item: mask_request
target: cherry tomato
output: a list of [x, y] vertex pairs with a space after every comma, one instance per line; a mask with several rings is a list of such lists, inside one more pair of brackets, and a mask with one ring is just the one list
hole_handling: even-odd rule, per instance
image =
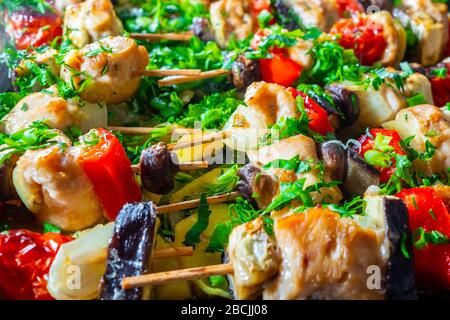
[[[380, 134], [387, 137], [391, 137], [391, 141], [387, 144], [394, 149], [393, 152], [402, 155], [406, 154], [400, 145], [401, 139], [399, 135], [395, 130], [379, 129], [371, 129], [368, 134], [361, 136], [358, 140], [361, 144], [360, 154], [363, 158], [367, 151], [375, 150], [375, 138], [377, 134]], [[376, 167], [380, 172], [380, 182], [383, 183], [387, 182], [395, 171], [396, 170], [395, 163], [395, 159], [392, 159], [392, 163], [390, 167], [386, 168], [380, 167]]]
[[260, 67], [261, 75], [263, 80], [270, 83], [275, 83], [287, 87], [292, 86], [294, 83], [300, 76], [303, 69], [298, 63], [293, 60], [289, 58], [287, 54], [280, 50], [275, 50], [271, 53], [273, 58], [267, 59], [260, 59]]
[[[433, 187], [420, 187], [422, 188], [405, 189], [396, 195], [402, 199], [407, 207], [409, 215], [409, 222], [411, 230], [415, 230], [421, 226], [426, 232], [437, 231], [450, 238], [450, 215], [448, 205]], [[429, 244], [420, 249], [414, 248], [414, 260], [417, 280], [419, 287], [429, 289], [450, 289], [450, 244]]]
[[355, 15], [348, 19], [342, 19], [333, 26], [330, 32], [331, 34], [340, 35], [340, 39], [338, 41], [340, 45], [347, 49], [353, 49], [356, 55], [363, 65], [371, 65], [380, 60], [387, 46], [387, 42], [383, 34], [383, 28], [380, 24], [369, 23], [367, 17], [359, 15]]
[[360, 13], [364, 11], [362, 5], [356, 0], [336, 0], [336, 2], [338, 9], [339, 16], [342, 18], [345, 18], [350, 16], [356, 13]]
[[53, 299], [47, 291], [47, 278], [50, 266], [61, 244], [72, 240], [72, 238], [55, 233], [49, 233], [41, 234], [25, 230], [10, 230], [9, 232], [0, 234], [0, 296], [5, 299], [24, 300], [46, 300]]
[[328, 114], [320, 105], [307, 95], [300, 91], [293, 88], [286, 89], [291, 92], [295, 98], [300, 95], [304, 100], [304, 106], [309, 119], [309, 128], [313, 131], [323, 135], [325, 135], [329, 132], [333, 132], [334, 130], [328, 118]]
[[[447, 69], [447, 73], [445, 78], [439, 77], [433, 74], [429, 75], [432, 88], [433, 98], [436, 106], [442, 107], [448, 102], [450, 102], [450, 62], [444, 64], [442, 64], [442, 67]], [[441, 64], [437, 65], [441, 67]]]
[[255, 18], [264, 10], [271, 12], [271, 5], [270, 0], [251, 0], [250, 3], [250, 11], [253, 17], [255, 17]]
[[39, 47], [50, 43], [54, 38], [62, 35], [62, 18], [55, 13], [51, 12], [47, 12], [43, 14], [31, 11], [29, 8], [9, 13], [5, 13], [6, 19], [6, 33], [14, 42], [17, 49], [22, 50], [29, 50], [33, 47]]
[[131, 202], [140, 201], [142, 197], [139, 187], [135, 180], [131, 167], [131, 163], [127, 156], [125, 151], [116, 136], [106, 129], [101, 128], [96, 130], [100, 139], [96, 145], [87, 147], [87, 151], [80, 157], [81, 166], [93, 185], [95, 193], [98, 197], [108, 219], [113, 221], [125, 203]]

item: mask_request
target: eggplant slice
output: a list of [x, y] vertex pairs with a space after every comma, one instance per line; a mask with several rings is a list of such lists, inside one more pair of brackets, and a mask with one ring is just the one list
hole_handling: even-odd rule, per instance
[[137, 202], [125, 204], [116, 219], [113, 234], [108, 247], [107, 264], [105, 273], [101, 279], [100, 292], [100, 300], [140, 300], [144, 298], [144, 288], [136, 288], [125, 290], [122, 287], [122, 281], [124, 277], [141, 275], [147, 272], [152, 259], [156, 233], [156, 208], [152, 202]]
[[402, 200], [398, 198], [390, 196], [370, 195], [363, 197], [366, 201], [366, 218], [373, 224], [372, 227], [376, 230], [381, 231], [385, 238], [383, 251], [387, 258], [386, 290], [385, 297], [388, 300], [410, 300], [417, 299], [413, 254], [411, 238], [411, 232], [409, 226], [409, 218], [407, 209]]

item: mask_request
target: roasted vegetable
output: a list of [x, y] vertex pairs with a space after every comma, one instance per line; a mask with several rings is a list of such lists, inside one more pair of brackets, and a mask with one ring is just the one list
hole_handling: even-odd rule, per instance
[[332, 179], [335, 180], [342, 181], [342, 189], [348, 197], [362, 196], [370, 185], [379, 185], [379, 177], [380, 173], [374, 168], [357, 155], [354, 151], [346, 147], [340, 141], [328, 141], [320, 145], [319, 152], [321, 158]]
[[[59, 300], [88, 300], [98, 298], [100, 280], [105, 272], [106, 266], [106, 259], [108, 244], [113, 233], [114, 223], [111, 222], [105, 225], [98, 225], [91, 229], [81, 232], [77, 238], [67, 243], [61, 245], [50, 267], [47, 288], [52, 297]], [[76, 275], [79, 275], [79, 282], [74, 280]]]
[[129, 203], [124, 206], [117, 217], [115, 222], [113, 235], [110, 241], [108, 248], [107, 264], [105, 273], [102, 277], [100, 291], [100, 299], [105, 300], [139, 300], [145, 298], [145, 289], [141, 288], [136, 288], [125, 290], [122, 287], [122, 281], [124, 277], [141, 275], [149, 271], [151, 264], [155, 242], [156, 232], [156, 208], [152, 202], [138, 202], [134, 203]]
[[254, 82], [261, 81], [262, 79], [260, 69], [260, 65], [258, 60], [252, 60], [247, 58], [243, 55], [240, 55], [232, 62], [231, 66], [232, 78], [232, 82], [235, 87], [239, 89], [245, 89]]
[[144, 188], [153, 193], [158, 194], [168, 194], [174, 187], [174, 178], [179, 169], [178, 161], [176, 153], [172, 153], [167, 149], [167, 145], [163, 143], [158, 143], [142, 151], [139, 165], [142, 184]]
[[8, 160], [3, 163], [0, 167], [0, 199], [5, 201], [13, 199], [17, 197], [17, 194], [13, 182], [12, 174], [18, 158], [17, 156], [13, 156]]
[[373, 195], [369, 194], [363, 198], [366, 202], [365, 217], [360, 217], [369, 223], [368, 227], [379, 232], [383, 240], [381, 252], [387, 260], [386, 281], [386, 288], [385, 299], [390, 300], [406, 300], [417, 299], [414, 266], [414, 261], [412, 249], [411, 234], [409, 227], [409, 222], [408, 213], [402, 200], [396, 197]]
[[238, 175], [240, 179], [236, 186], [236, 190], [246, 199], [259, 208], [264, 209], [270, 204], [278, 189], [278, 184], [271, 176], [264, 172], [259, 168], [251, 164], [248, 164], [238, 170]]
[[46, 289], [47, 279], [50, 266], [61, 244], [71, 240], [73, 238], [55, 233], [49, 233], [41, 234], [26, 230], [11, 230], [5, 233], [0, 233], [0, 295], [4, 299], [27, 300], [48, 300], [53, 298]]
[[203, 17], [196, 17], [193, 19], [192, 26], [192, 33], [203, 41], [214, 41], [214, 36], [212, 32], [212, 28], [210, 23], [208, 19]]

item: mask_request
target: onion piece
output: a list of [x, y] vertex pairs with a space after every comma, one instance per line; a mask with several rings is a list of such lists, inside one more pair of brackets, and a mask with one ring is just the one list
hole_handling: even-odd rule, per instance
[[63, 244], [60, 248], [50, 268], [47, 287], [48, 291], [55, 299], [62, 300], [88, 300], [97, 298], [99, 288], [100, 280], [104, 273], [106, 268], [106, 259], [108, 244], [113, 232], [114, 223], [112, 222], [105, 225], [99, 225], [81, 233], [80, 237], [70, 242]]

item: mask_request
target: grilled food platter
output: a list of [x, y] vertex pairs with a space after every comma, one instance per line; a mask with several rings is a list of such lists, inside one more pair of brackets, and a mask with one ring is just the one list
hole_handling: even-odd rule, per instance
[[445, 0], [216, 0], [117, 0], [0, 0], [0, 299], [19, 300], [267, 299], [272, 300], [409, 300], [450, 297], [450, 52], [448, 7]]

